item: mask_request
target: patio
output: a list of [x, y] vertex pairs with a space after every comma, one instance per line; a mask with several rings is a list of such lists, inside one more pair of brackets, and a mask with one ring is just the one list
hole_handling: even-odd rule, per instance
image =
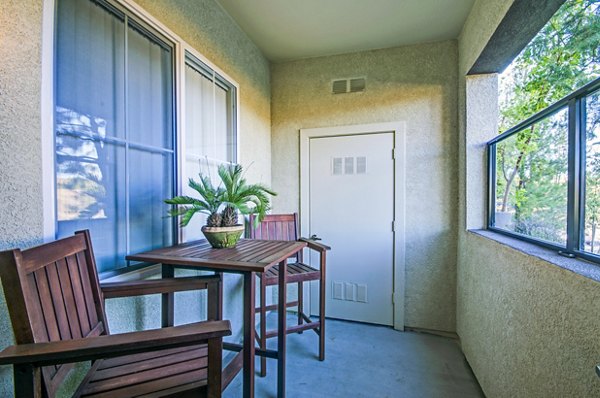
[[[484, 397], [455, 339], [419, 332], [399, 332], [387, 327], [328, 319], [327, 360], [323, 362], [317, 361], [317, 335], [311, 332], [288, 336], [288, 367], [287, 396], [291, 398], [321, 398], [342, 397], [365, 398], [379, 397], [383, 398], [412, 397], [477, 398]], [[266, 398], [276, 397], [276, 369], [274, 361], [268, 361], [268, 372], [266, 378], [256, 378], [256, 396]], [[224, 393], [225, 398], [239, 397], [241, 392], [241, 377], [237, 376]], [[275, 326], [276, 316], [269, 316], [269, 325]], [[268, 346], [275, 347], [276, 341], [270, 341]], [[293, 316], [287, 320], [293, 322]]]
[[[201, 238], [202, 220], [196, 218], [184, 229], [166, 216], [165, 199], [190, 193], [185, 183], [205, 167], [214, 173], [218, 164], [241, 163], [248, 182], [265, 184], [278, 193], [272, 202], [272, 214], [300, 214], [300, 236], [319, 235], [332, 249], [327, 255], [327, 272], [341, 272], [327, 281], [326, 361], [317, 361], [318, 337], [310, 330], [287, 336], [286, 387], [288, 397], [600, 397], [600, 338], [600, 267], [581, 258], [567, 258], [552, 250], [488, 230], [488, 171], [486, 143], [498, 134], [498, 76], [566, 0], [356, 1], [186, 0], [7, 0], [0, 7], [0, 249], [29, 248], [89, 228], [102, 282], [160, 278], [161, 268], [129, 263], [126, 256]], [[161, 327], [161, 295], [107, 299], [106, 313], [112, 334]], [[241, 303], [253, 301], [239, 273], [223, 275], [223, 319], [231, 321], [232, 335], [224, 340], [239, 345], [250, 317]], [[207, 320], [207, 293], [194, 291], [174, 295], [174, 324]], [[330, 180], [346, 178], [351, 188], [371, 171], [375, 160], [386, 159], [386, 181], [372, 184], [386, 190], [386, 213], [379, 217], [378, 193], [369, 186], [356, 189], [362, 196], [341, 192]], [[15, 342], [3, 291], [0, 287], [0, 351]], [[277, 396], [276, 360], [270, 359], [268, 377], [255, 379], [257, 398]], [[330, 140], [330, 148], [341, 148], [338, 139], [351, 137], [364, 139], [339, 153], [325, 153], [315, 167], [312, 145]], [[355, 270], [365, 269], [379, 280], [344, 277], [346, 257], [358, 257], [352, 250], [361, 251]], [[0, 398], [13, 396], [13, 368], [0, 365]], [[223, 393], [229, 398], [242, 396], [242, 372]], [[315, 316], [315, 285], [303, 291], [309, 315]], [[371, 222], [386, 234], [384, 240], [360, 229]], [[310, 170], [321, 170], [329, 178], [312, 187]], [[366, 304], [381, 308], [383, 327], [366, 318], [380, 314]], [[387, 259], [385, 272], [374, 271], [378, 254]], [[198, 277], [201, 271], [175, 270], [175, 276]], [[277, 303], [277, 292], [268, 288], [267, 302]], [[297, 297], [296, 285], [290, 283], [288, 299]], [[344, 317], [330, 312], [345, 306]], [[267, 346], [275, 349], [278, 339], [270, 339]], [[336, 320], [362, 318], [365, 323]], [[388, 140], [378, 147], [375, 136]], [[373, 303], [380, 292], [383, 305]]]

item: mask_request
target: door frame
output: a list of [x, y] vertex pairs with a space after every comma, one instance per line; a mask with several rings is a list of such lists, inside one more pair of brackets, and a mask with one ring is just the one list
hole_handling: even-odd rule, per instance
[[364, 135], [380, 133], [392, 133], [394, 138], [393, 156], [394, 160], [394, 239], [394, 248], [393, 273], [394, 277], [392, 302], [393, 310], [393, 325], [396, 330], [404, 330], [405, 304], [405, 240], [406, 168], [406, 123], [402, 121], [393, 122], [300, 129], [300, 227], [301, 236], [309, 236], [310, 192], [310, 175], [309, 171], [310, 151], [310, 140], [314, 138], [335, 137], [357, 135]]

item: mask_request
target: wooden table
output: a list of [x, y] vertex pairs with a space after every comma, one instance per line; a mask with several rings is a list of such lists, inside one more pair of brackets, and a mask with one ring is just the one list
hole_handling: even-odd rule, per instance
[[[243, 398], [254, 397], [254, 367], [256, 354], [277, 359], [278, 377], [277, 391], [280, 398], [285, 397], [286, 335], [286, 289], [287, 259], [304, 248], [307, 243], [291, 241], [246, 240], [242, 238], [234, 249], [213, 249], [206, 240], [201, 240], [126, 256], [127, 260], [163, 264], [163, 277], [173, 277], [174, 267], [206, 270], [218, 272], [243, 274], [243, 345], [224, 343], [224, 348], [239, 352], [223, 372], [223, 386], [226, 387], [243, 366]], [[255, 349], [255, 273], [263, 273], [276, 264], [279, 264], [278, 323], [278, 351], [268, 350]], [[171, 326], [173, 322], [174, 300], [172, 293], [163, 296], [163, 326]]]

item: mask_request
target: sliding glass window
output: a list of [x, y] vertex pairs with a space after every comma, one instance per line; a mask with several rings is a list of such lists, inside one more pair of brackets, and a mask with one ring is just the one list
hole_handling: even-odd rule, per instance
[[567, 201], [568, 113], [565, 107], [527, 126], [496, 144], [495, 222], [494, 226], [527, 236], [563, 245], [566, 243], [567, 221]]
[[[185, 73], [184, 78], [185, 102], [185, 162], [183, 166], [183, 192], [187, 195], [194, 195], [194, 191], [187, 186], [188, 179], [193, 178], [197, 180], [199, 173], [210, 175], [215, 183], [218, 183], [217, 172], [218, 165], [237, 162], [236, 151], [237, 145], [235, 120], [236, 88], [224, 78], [192, 54], [186, 53]], [[201, 238], [201, 227], [205, 222], [204, 216], [193, 218], [188, 227], [183, 230], [185, 240]]]
[[90, 229], [100, 272], [125, 266], [125, 254], [173, 243], [174, 221], [165, 217], [164, 199], [175, 194], [175, 156], [173, 44], [114, 4], [99, 1], [77, 0], [57, 0], [55, 63], [55, 148], [57, 237], [67, 236], [80, 229]]
[[574, 255], [600, 262], [600, 78], [590, 83], [488, 142], [489, 166], [489, 228], [493, 230], [553, 248], [568, 256]]

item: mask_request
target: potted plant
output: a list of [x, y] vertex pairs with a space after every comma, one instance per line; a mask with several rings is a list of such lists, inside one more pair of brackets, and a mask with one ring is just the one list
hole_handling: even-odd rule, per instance
[[218, 174], [221, 181], [219, 185], [215, 186], [207, 175], [199, 174], [199, 181], [190, 178], [188, 185], [199, 194], [199, 198], [187, 196], [177, 196], [164, 202], [176, 206], [167, 213], [171, 216], [176, 217], [181, 216], [180, 224], [183, 228], [188, 225], [193, 216], [197, 213], [203, 213], [208, 215], [206, 225], [202, 227], [202, 232], [213, 247], [218, 248], [225, 248], [234, 247], [244, 231], [244, 225], [238, 221], [238, 212], [244, 215], [256, 214], [256, 225], [261, 222], [270, 206], [270, 200], [269, 195], [277, 194], [262, 184], [248, 184], [243, 175], [242, 165], [236, 164], [230, 165], [219, 165]]

